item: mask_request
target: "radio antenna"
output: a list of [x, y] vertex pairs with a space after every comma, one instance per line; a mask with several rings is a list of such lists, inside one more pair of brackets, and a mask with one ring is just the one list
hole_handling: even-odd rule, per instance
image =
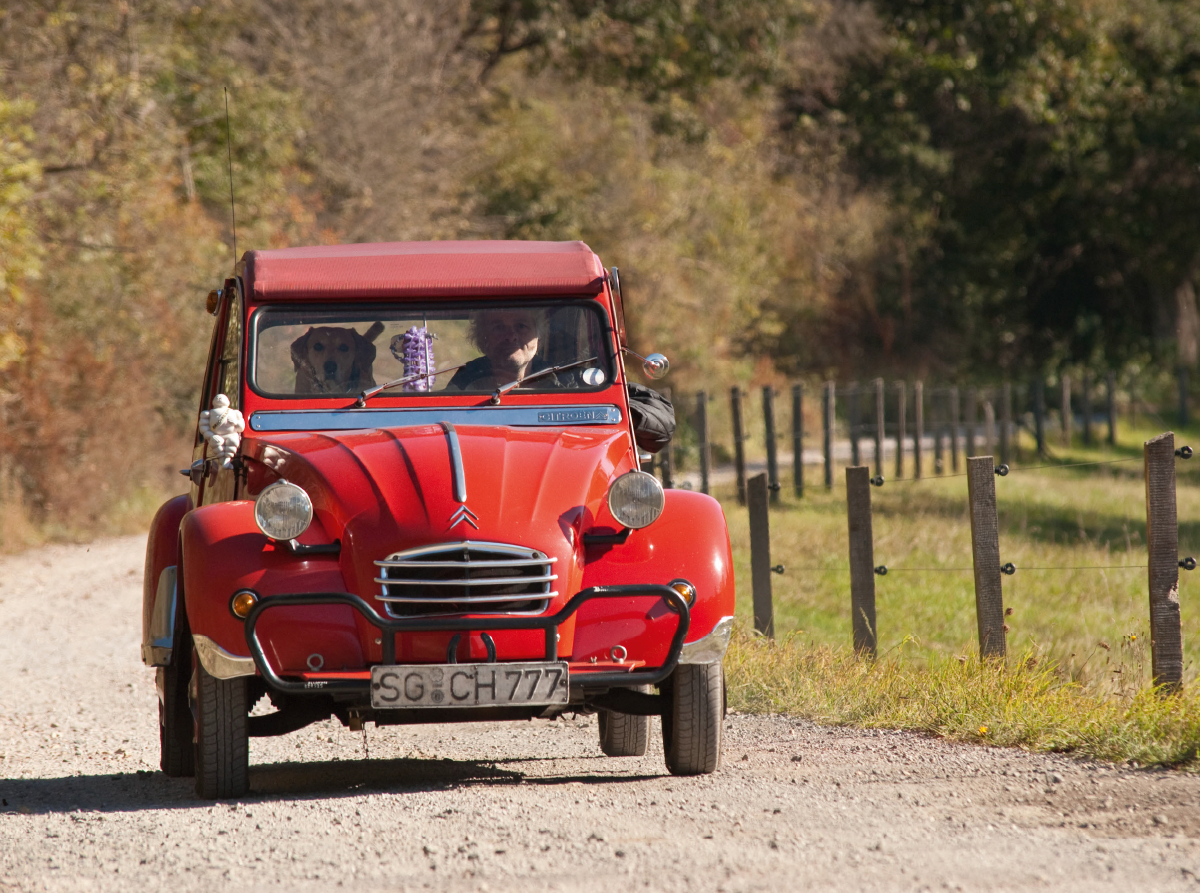
[[228, 89], [226, 86], [224, 90], [227, 132], [227, 153], [231, 208], [231, 216], [234, 259], [235, 267], [238, 259], [237, 248], [236, 219], [233, 176], [232, 171], [231, 136], [229, 110]]

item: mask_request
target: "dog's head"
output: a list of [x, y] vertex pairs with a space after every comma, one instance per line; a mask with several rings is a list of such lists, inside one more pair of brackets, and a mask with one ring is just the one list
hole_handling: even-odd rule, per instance
[[373, 386], [373, 364], [376, 354], [374, 340], [383, 329], [382, 323], [374, 323], [364, 337], [353, 328], [333, 327], [310, 327], [306, 333], [292, 343], [291, 353], [297, 376], [297, 392], [316, 391], [322, 393], [348, 393], [361, 388]]

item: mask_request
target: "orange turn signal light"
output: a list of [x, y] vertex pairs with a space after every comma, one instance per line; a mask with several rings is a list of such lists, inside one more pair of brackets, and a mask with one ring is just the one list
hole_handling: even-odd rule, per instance
[[682, 579], [678, 579], [670, 582], [668, 586], [682, 596], [689, 607], [694, 605], [696, 598], [696, 588], [688, 581]]
[[242, 590], [234, 594], [230, 602], [230, 608], [232, 613], [240, 619], [245, 619], [249, 614], [257, 602], [258, 598], [257, 594], [249, 590]]

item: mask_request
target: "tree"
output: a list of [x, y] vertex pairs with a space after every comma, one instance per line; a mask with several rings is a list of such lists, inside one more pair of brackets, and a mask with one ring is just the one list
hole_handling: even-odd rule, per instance
[[26, 122], [30, 111], [29, 104], [9, 101], [0, 94], [0, 370], [21, 358], [25, 345], [15, 328], [15, 305], [21, 302], [26, 281], [38, 273], [38, 245], [32, 221], [32, 204], [33, 192], [41, 177], [40, 167], [28, 146], [34, 135]]
[[1200, 10], [1181, 2], [1017, 0], [979, 4], [965, 0], [879, 0], [874, 5], [883, 39], [849, 60], [832, 90], [794, 81], [783, 90], [793, 134], [812, 120], [837, 130], [853, 171], [864, 184], [885, 188], [894, 210], [890, 239], [881, 240], [871, 281], [879, 313], [892, 323], [894, 355], [1026, 369], [1065, 360], [1118, 362], [1156, 349], [1155, 337], [1172, 317], [1176, 288], [1196, 275], [1200, 237], [1190, 218], [1200, 194]]

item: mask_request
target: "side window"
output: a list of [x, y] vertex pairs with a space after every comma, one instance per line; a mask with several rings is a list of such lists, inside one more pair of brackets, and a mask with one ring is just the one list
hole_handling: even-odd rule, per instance
[[[219, 392], [223, 384], [221, 356], [222, 340], [226, 321], [228, 316], [226, 307], [222, 306], [218, 309], [214, 325], [200, 398], [199, 412], [210, 408], [213, 397]], [[196, 446], [200, 445], [204, 440], [198, 429], [196, 435]]]
[[218, 388], [217, 392], [227, 395], [233, 408], [240, 409], [239, 383], [240, 355], [242, 340], [242, 332], [240, 300], [236, 297], [228, 308], [222, 348], [217, 376]]

